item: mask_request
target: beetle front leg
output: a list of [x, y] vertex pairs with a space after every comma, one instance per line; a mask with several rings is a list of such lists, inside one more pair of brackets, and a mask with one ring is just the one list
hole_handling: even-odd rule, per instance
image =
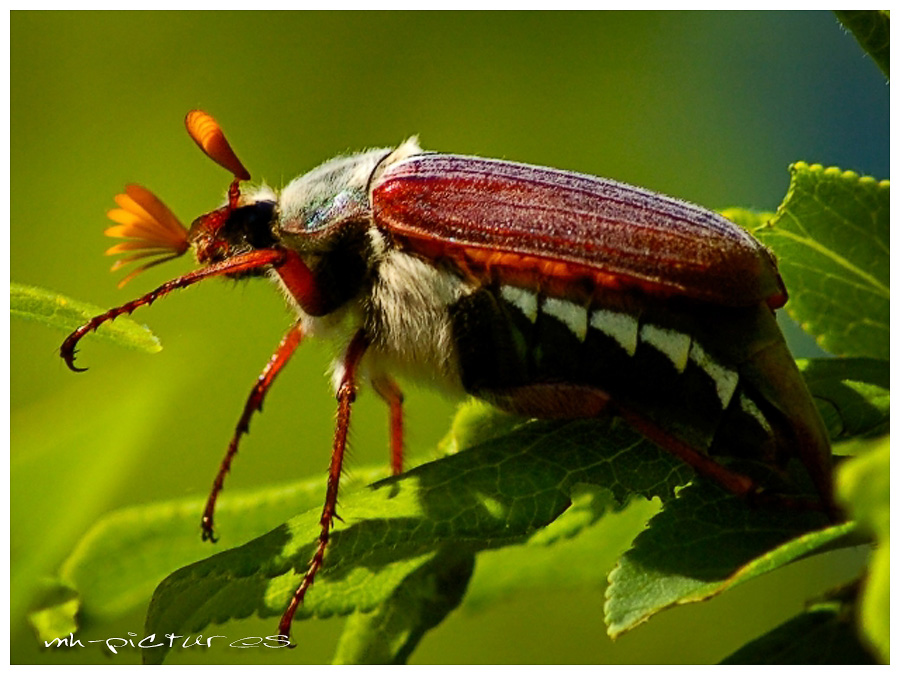
[[322, 568], [334, 518], [337, 517], [336, 508], [343, 459], [349, 426], [351, 405], [355, 399], [356, 391], [356, 369], [369, 344], [369, 340], [363, 331], [359, 330], [352, 339], [345, 353], [342, 363], [343, 370], [337, 392], [338, 410], [325, 502], [320, 520], [321, 529], [316, 549], [310, 561], [306, 572], [279, 624], [279, 634], [289, 638], [291, 624], [296, 611], [301, 604], [318, 571]]
[[247, 400], [215, 479], [204, 510], [201, 524], [203, 540], [215, 542], [213, 517], [217, 498], [223, 487], [224, 481], [238, 448], [239, 441], [242, 435], [248, 433], [250, 419], [255, 411], [261, 411], [264, 398], [278, 374], [288, 362], [301, 342], [303, 332], [301, 323], [297, 321], [283, 338], [256, 382]]
[[75, 366], [76, 346], [85, 335], [96, 330], [103, 324], [114, 320], [124, 314], [130, 314], [140, 307], [151, 304], [175, 290], [187, 287], [206, 279], [216, 276], [235, 275], [272, 266], [277, 269], [284, 264], [289, 255], [285, 251], [278, 249], [256, 249], [203, 267], [169, 281], [141, 297], [94, 317], [71, 333], [60, 346], [60, 355], [70, 369], [76, 372], [82, 372], [87, 369]]
[[403, 470], [403, 416], [402, 407], [404, 396], [398, 384], [389, 375], [382, 375], [372, 379], [372, 383], [376, 393], [389, 405], [390, 425], [391, 460], [392, 475], [400, 475]]

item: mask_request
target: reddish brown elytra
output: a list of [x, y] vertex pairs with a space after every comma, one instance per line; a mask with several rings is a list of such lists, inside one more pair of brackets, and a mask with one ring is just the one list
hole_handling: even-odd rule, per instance
[[334, 370], [338, 412], [321, 527], [315, 552], [278, 626], [288, 636], [293, 616], [323, 564], [334, 518], [352, 404], [359, 384], [369, 383], [390, 408], [392, 471], [401, 473], [403, 449], [402, 392], [393, 378], [397, 374], [426, 382], [452, 394], [477, 396], [507, 411], [535, 418], [581, 418], [616, 413], [654, 442], [739, 496], [756, 496], [762, 488], [753, 479], [722, 464], [730, 458], [748, 459], [778, 470], [798, 459], [816, 489], [821, 507], [833, 512], [829, 443], [824, 426], [775, 322], [774, 313], [788, 298], [772, 254], [747, 233], [715, 213], [669, 197], [606, 179], [498, 160], [423, 152], [413, 138], [399, 146], [335, 158], [291, 182], [278, 194], [265, 187], [242, 193], [238, 184], [250, 177], [210, 115], [194, 110], [186, 119], [189, 133], [207, 155], [234, 175], [226, 205], [195, 220], [188, 231], [150, 192], [130, 185], [110, 215], [118, 224], [106, 233], [130, 240], [109, 250], [129, 255], [114, 266], [149, 257], [151, 261], [126, 277], [192, 249], [201, 267], [83, 325], [64, 341], [60, 354], [74, 371], [75, 346], [87, 332], [175, 290], [214, 276], [267, 276], [286, 293], [296, 318], [251, 391], [212, 488], [202, 519], [203, 539], [214, 539], [214, 505], [250, 418], [306, 334], [327, 336], [343, 348]]

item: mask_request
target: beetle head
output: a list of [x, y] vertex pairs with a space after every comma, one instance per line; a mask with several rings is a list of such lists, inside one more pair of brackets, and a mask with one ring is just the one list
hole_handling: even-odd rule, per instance
[[245, 200], [241, 200], [238, 206], [233, 207], [229, 204], [197, 218], [192, 224], [186, 236], [200, 264], [212, 264], [255, 249], [271, 248], [276, 242], [272, 232], [272, 224], [275, 216], [276, 202], [274, 192], [267, 188], [262, 188]]
[[275, 194], [267, 188], [262, 188], [249, 198], [242, 198], [239, 186], [240, 181], [249, 180], [250, 175], [235, 154], [216, 121], [205, 112], [194, 110], [185, 117], [188, 133], [206, 155], [231, 172], [234, 177], [229, 187], [227, 204], [196, 219], [188, 230], [161, 201], [145, 188], [135, 185], [127, 185], [125, 193], [115, 196], [120, 208], [111, 210], [108, 215], [117, 224], [104, 232], [109, 236], [129, 239], [108, 249], [107, 255], [129, 253], [112, 266], [114, 272], [132, 261], [151, 259], [132, 271], [118, 285], [122, 286], [143, 270], [181, 255], [192, 248], [199, 263], [208, 265], [257, 248], [265, 248], [273, 244], [271, 225], [275, 210]]
[[[113, 265], [112, 271], [137, 260], [147, 260], [119, 283], [120, 287], [143, 270], [179, 256], [192, 248], [203, 267], [169, 281], [149, 293], [94, 317], [69, 335], [60, 348], [60, 355], [73, 371], [85, 370], [75, 366], [76, 347], [83, 337], [106, 323], [151, 303], [173, 291], [216, 276], [237, 277], [260, 274], [265, 270], [285, 265], [289, 253], [276, 245], [272, 228], [276, 211], [275, 193], [264, 187], [242, 199], [238, 183], [251, 177], [234, 154], [216, 122], [208, 114], [193, 110], [185, 120], [190, 135], [210, 158], [232, 172], [234, 178], [229, 188], [227, 205], [198, 218], [189, 231], [160, 200], [142, 186], [128, 185], [124, 193], [115, 197], [119, 208], [110, 211], [109, 216], [116, 224], [105, 231], [106, 235], [128, 240], [109, 248], [106, 255], [127, 254]], [[307, 268], [298, 260], [291, 265], [291, 279], [298, 297], [313, 302], [316, 290]]]

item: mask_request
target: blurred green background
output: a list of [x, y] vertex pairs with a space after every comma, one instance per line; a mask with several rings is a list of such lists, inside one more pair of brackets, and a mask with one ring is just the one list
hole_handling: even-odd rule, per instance
[[[829, 13], [49, 13], [11, 13], [11, 280], [55, 290], [105, 307], [117, 305], [192, 267], [188, 258], [157, 267], [118, 291], [105, 256], [105, 213], [126, 182], [140, 182], [158, 194], [186, 222], [218, 205], [228, 183], [228, 174], [203, 157], [182, 129], [187, 110], [202, 107], [216, 116], [250, 173], [278, 187], [336, 153], [397, 143], [415, 132], [428, 149], [513, 159], [621, 179], [717, 208], [735, 205], [774, 210], [787, 188], [789, 162], [803, 159], [888, 178], [889, 89], [879, 72]], [[53, 573], [86, 529], [102, 514], [123, 506], [206, 493], [250, 387], [290, 321], [281, 298], [267, 283], [213, 282], [179, 293], [136, 315], [160, 336], [166, 349], [152, 357], [85, 339], [80, 358], [89, 373], [72, 375], [55, 354], [63, 333], [16, 321], [11, 333], [11, 658], [14, 663], [110, 661], [96, 649], [43, 653], [23, 618], [44, 577]], [[804, 599], [852, 575], [859, 558], [845, 554], [794, 566], [704, 605], [675, 609], [612, 644], [602, 622], [603, 587], [561, 592], [540, 588], [479, 611], [458, 611], [422, 642], [413, 662], [583, 662], [642, 663], [715, 661], [800, 610]], [[276, 386], [244, 445], [227, 486], [231, 491], [322, 474], [327, 469], [334, 406], [327, 379], [328, 348], [307, 342]], [[264, 654], [235, 651], [191, 658], [274, 662], [328, 661], [341, 627], [341, 619], [296, 624], [301, 649]], [[426, 457], [452, 415], [452, 403], [407, 384], [410, 455]], [[378, 399], [364, 392], [354, 413], [350, 467], [387, 462], [386, 415]], [[91, 631], [96, 638], [142, 631], [142, 612]], [[274, 622], [251, 619], [225, 634], [269, 634]], [[134, 654], [113, 658], [116, 663], [136, 661]]]

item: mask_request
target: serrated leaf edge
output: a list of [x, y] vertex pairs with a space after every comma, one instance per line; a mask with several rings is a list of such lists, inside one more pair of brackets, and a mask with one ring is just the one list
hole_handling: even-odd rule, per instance
[[[860, 176], [855, 172], [832, 166], [827, 168], [820, 164], [814, 164], [810, 165], [801, 161], [790, 165], [791, 178], [788, 190], [773, 219], [763, 226], [777, 231], [778, 235], [794, 241], [811, 249], [817, 253], [833, 261], [865, 281], [868, 285], [865, 290], [874, 290], [887, 299], [891, 298], [889, 288], [884, 286], [881, 282], [870, 274], [862, 270], [831, 249], [821, 246], [813, 237], [809, 236], [799, 220], [793, 215], [788, 207], [798, 187], [797, 182], [797, 176], [799, 172], [804, 170], [825, 176], [839, 176], [846, 180], [855, 180], [859, 183], [877, 183], [879, 189], [889, 189], [890, 180], [877, 181], [873, 176]], [[782, 216], [791, 220], [807, 236], [800, 236], [784, 228], [776, 227], [774, 223]]]
[[[852, 533], [857, 527], [856, 521], [849, 521], [843, 524], [812, 531], [790, 540], [751, 560], [735, 570], [732, 574], [717, 583], [713, 582], [706, 584], [696, 592], [687, 594], [680, 598], [663, 605], [644, 615], [638, 620], [619, 630], [612, 630], [605, 607], [605, 612], [608, 636], [613, 640], [644, 623], [657, 614], [673, 607], [708, 600], [735, 586], [815, 554], [828, 550], [834, 542]], [[772, 564], [768, 567], [759, 568], [767, 559], [776, 558], [781, 551], [801, 545], [806, 540], [820, 537], [822, 533], [835, 529], [834, 537], [817, 547], [777, 564]], [[608, 584], [605, 595], [607, 606], [611, 599], [611, 592], [616, 576], [622, 569], [621, 562], [617, 562], [607, 578]], [[629, 555], [632, 546], [623, 556]]]

